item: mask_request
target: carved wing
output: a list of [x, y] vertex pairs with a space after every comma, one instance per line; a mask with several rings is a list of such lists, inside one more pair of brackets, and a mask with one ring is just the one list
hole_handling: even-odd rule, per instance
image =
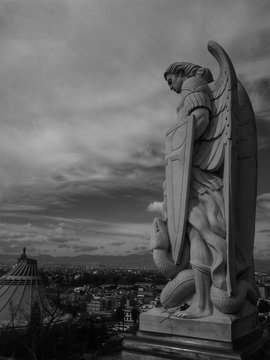
[[217, 172], [223, 177], [224, 187], [224, 196], [226, 227], [227, 257], [227, 290], [230, 296], [236, 292], [236, 278], [242, 277], [254, 284], [253, 257], [257, 180], [257, 151], [255, 118], [249, 98], [242, 85], [237, 79], [234, 68], [226, 52], [215, 42], [211, 41], [208, 45], [208, 49], [220, 65], [220, 72], [217, 80], [208, 85], [212, 92], [212, 112], [209, 126], [199, 144], [198, 157], [193, 159], [193, 164], [204, 170]]
[[209, 126], [199, 143], [199, 149], [195, 152], [199, 155], [193, 160], [193, 164], [201, 169], [219, 173], [223, 179], [224, 187], [224, 202], [225, 206], [224, 213], [226, 221], [227, 264], [227, 290], [229, 294], [234, 293], [236, 276], [235, 271], [235, 225], [234, 227], [235, 215], [236, 174], [237, 164], [236, 143], [237, 111], [238, 102], [237, 87], [237, 78], [232, 64], [226, 52], [215, 42], [211, 41], [208, 45], [208, 49], [215, 58], [219, 64], [220, 68], [219, 76], [213, 83], [209, 84], [212, 94], [211, 103], [212, 101], [212, 111]]
[[232, 120], [235, 118], [237, 101], [237, 80], [233, 66], [228, 56], [222, 48], [218, 44], [211, 40], [208, 45], [209, 50], [217, 60], [220, 66], [220, 70], [218, 78], [213, 83], [209, 84], [212, 94], [211, 102], [212, 104], [212, 112], [209, 125], [206, 131], [198, 143], [199, 151], [196, 151], [197, 157], [194, 157], [193, 164], [203, 170], [216, 171], [222, 170], [224, 164], [224, 160], [226, 144], [232, 139], [232, 126], [236, 122]]
[[238, 82], [238, 100], [236, 146], [237, 144], [237, 171], [235, 205], [235, 224], [236, 230], [235, 249], [236, 271], [237, 276], [249, 281], [253, 285], [255, 285], [253, 258], [256, 207], [257, 187], [257, 133], [254, 113], [248, 95], [240, 82]]

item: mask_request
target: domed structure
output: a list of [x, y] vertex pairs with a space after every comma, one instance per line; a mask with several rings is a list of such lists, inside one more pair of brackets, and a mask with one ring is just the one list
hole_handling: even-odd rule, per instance
[[48, 301], [44, 284], [39, 272], [36, 260], [28, 258], [24, 247], [23, 252], [20, 258], [18, 258], [17, 264], [6, 274], [0, 278], [0, 326], [14, 326], [16, 327], [25, 326], [33, 321], [33, 317], [39, 317], [36, 320], [43, 322], [46, 317], [48, 317], [51, 312], [51, 307]]

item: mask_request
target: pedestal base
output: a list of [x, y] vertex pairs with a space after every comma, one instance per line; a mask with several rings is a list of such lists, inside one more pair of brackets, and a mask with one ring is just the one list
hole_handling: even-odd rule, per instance
[[122, 354], [122, 359], [125, 360], [177, 360], [261, 360], [270, 360], [265, 354], [264, 343], [270, 339], [258, 332], [243, 338], [241, 342], [231, 343], [231, 344], [215, 341], [210, 341], [191, 338], [170, 336], [166, 334], [158, 335], [153, 333], [143, 332], [139, 331], [136, 337], [124, 340]]
[[239, 316], [219, 314], [199, 319], [185, 319], [172, 317], [161, 308], [155, 308], [141, 315], [140, 320], [140, 326], [137, 336], [124, 340], [123, 345], [122, 360], [140, 360], [144, 359], [149, 360], [173, 359], [184, 360], [256, 360], [270, 360], [264, 355], [265, 351], [264, 346], [270, 339], [269, 335], [263, 335], [258, 326], [257, 319], [257, 314], [253, 311], [245, 312], [245, 316]]
[[168, 312], [162, 308], [154, 308], [140, 315], [140, 325], [139, 330], [143, 331], [166, 334], [176, 335], [201, 339], [213, 340], [225, 342], [232, 342], [240, 338], [253, 332], [258, 329], [258, 323], [257, 312], [254, 306], [250, 306], [248, 305], [237, 315], [227, 315], [222, 313], [215, 309], [215, 312], [210, 316], [194, 319], [188, 319], [175, 317], [172, 312]]

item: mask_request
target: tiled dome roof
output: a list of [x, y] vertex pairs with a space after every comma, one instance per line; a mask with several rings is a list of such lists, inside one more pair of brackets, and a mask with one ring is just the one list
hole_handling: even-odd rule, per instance
[[0, 325], [17, 325], [22, 326], [29, 322], [34, 304], [40, 308], [42, 313], [42, 309], [49, 309], [50, 307], [46, 296], [46, 292], [43, 281], [38, 270], [37, 261], [27, 257], [24, 248], [23, 253], [14, 267], [6, 274], [0, 278]]

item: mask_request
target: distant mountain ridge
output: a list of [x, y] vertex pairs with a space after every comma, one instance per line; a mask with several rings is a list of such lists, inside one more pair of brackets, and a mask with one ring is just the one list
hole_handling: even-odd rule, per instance
[[[138, 268], [154, 269], [156, 268], [151, 253], [146, 253], [144, 254], [135, 254], [118, 256], [108, 255], [80, 255], [72, 257], [70, 256], [55, 257], [48, 255], [42, 255], [34, 256], [33, 258], [37, 260], [39, 265], [46, 264], [75, 264], [73, 265], [79, 264], [83, 265], [100, 264], [110, 267]], [[255, 259], [255, 271], [262, 272], [266, 272], [270, 270], [270, 260], [259, 259]], [[21, 255], [6, 255], [0, 254], [0, 264], [12, 263], [16, 264], [17, 258]], [[28, 254], [30, 258], [32, 255]]]
[[[29, 254], [26, 255], [37, 260], [39, 264], [79, 264], [83, 265], [100, 264], [111, 267], [117, 266], [122, 267], [129, 268], [127, 267], [136, 268], [150, 268], [148, 269], [155, 268], [151, 252], [144, 254], [133, 254], [124, 256], [102, 255], [80, 255], [72, 257], [70, 256], [55, 257], [48, 255], [44, 255], [32, 256]], [[6, 255], [0, 254], [0, 263], [16, 263], [18, 256], [14, 255]]]

